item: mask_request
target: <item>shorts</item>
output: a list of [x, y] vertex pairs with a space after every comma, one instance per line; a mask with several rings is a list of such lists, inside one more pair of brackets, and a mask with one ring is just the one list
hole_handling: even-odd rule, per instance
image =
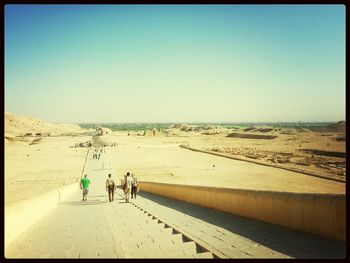
[[89, 190], [88, 188], [83, 188], [83, 195], [87, 195]]

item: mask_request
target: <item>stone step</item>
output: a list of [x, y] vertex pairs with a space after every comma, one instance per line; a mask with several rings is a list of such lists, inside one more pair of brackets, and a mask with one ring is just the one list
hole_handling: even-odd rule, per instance
[[190, 251], [194, 254], [198, 253], [197, 252], [196, 246], [195, 242], [192, 241], [190, 242], [174, 243], [170, 241], [171, 242], [167, 242], [165, 241], [161, 243], [160, 242], [160, 247], [164, 250], [169, 250], [173, 249], [181, 251], [183, 250], [186, 251]]
[[161, 249], [154, 247], [144, 247], [140, 250], [136, 250], [130, 251], [127, 255], [127, 257], [134, 258], [194, 258], [194, 257], [191, 252], [189, 252], [185, 249], [181, 250], [172, 248], [167, 250]]
[[194, 258], [214, 258], [212, 253], [208, 252], [204, 252], [202, 253], [198, 253], [194, 255]]
[[127, 256], [134, 257], [132, 256], [139, 257], [164, 257], [164, 253], [168, 251], [177, 251], [170, 254], [173, 255], [177, 255], [180, 257], [191, 257], [197, 254], [197, 250], [196, 245], [193, 241], [187, 242], [183, 242], [182, 234], [156, 234], [152, 233], [152, 235], [141, 235], [137, 237], [132, 237], [122, 240], [122, 245]]
[[137, 211], [128, 211], [128, 213], [123, 213], [118, 220], [119, 223], [122, 224], [126, 224], [130, 225], [137, 224], [151, 224], [156, 225], [158, 224], [158, 220], [156, 219], [152, 219], [152, 217], [145, 215], [147, 214], [140, 213], [140, 212], [136, 210]]
[[150, 249], [157, 249], [159, 250], [160, 248], [158, 244], [153, 242], [151, 239], [146, 239], [141, 240], [134, 240], [126, 241], [122, 243], [123, 250], [125, 251], [125, 254], [135, 253], [132, 251], [147, 251]]
[[143, 258], [147, 257], [151, 254], [162, 255], [163, 253], [160, 248], [158, 244], [151, 242], [153, 241], [147, 241], [149, 242], [142, 243], [142, 242], [137, 245], [134, 243], [128, 245], [124, 247], [126, 257], [139, 257]]
[[146, 235], [154, 233], [157, 233], [157, 235], [168, 234], [168, 235], [172, 234], [172, 229], [170, 228], [164, 228], [165, 224], [163, 223], [157, 223], [157, 220], [152, 220], [155, 222], [140, 222], [136, 224], [135, 223], [131, 224], [126, 223], [119, 226], [115, 224], [113, 228], [117, 235], [121, 238], [129, 238], [130, 236], [134, 237], [139, 236]]
[[183, 244], [182, 237], [179, 235], [176, 236], [172, 235], [160, 235], [156, 236], [151, 236], [152, 240], [153, 240], [162, 247], [167, 247], [171, 248], [174, 246], [181, 245]]

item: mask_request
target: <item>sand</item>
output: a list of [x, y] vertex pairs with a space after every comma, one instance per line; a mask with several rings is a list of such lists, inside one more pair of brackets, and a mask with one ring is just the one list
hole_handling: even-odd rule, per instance
[[245, 160], [253, 160], [265, 164], [300, 170], [318, 175], [345, 181], [346, 177], [345, 142], [345, 123], [341, 122], [336, 125], [314, 130], [306, 129], [277, 129], [269, 127], [251, 127], [240, 129], [212, 129], [213, 135], [205, 135], [208, 131], [202, 132], [182, 131], [181, 128], [175, 129], [171, 129], [168, 133], [181, 137], [182, 143], [194, 148], [218, 153], [222, 153]]
[[[118, 147], [107, 147], [106, 157], [110, 159], [115, 169], [114, 175], [120, 178], [128, 171], [134, 173], [140, 180], [182, 184], [263, 190], [318, 193], [345, 193], [345, 183], [327, 180], [295, 172], [225, 158], [199, 152], [195, 152], [179, 147], [182, 143], [195, 148], [224, 153], [244, 159], [299, 168], [326, 176], [345, 180], [345, 157], [341, 157], [345, 152], [345, 140], [336, 140], [345, 134], [345, 130], [338, 127], [332, 130], [314, 131], [277, 130], [266, 127], [247, 129], [227, 129], [211, 126], [203, 128], [192, 127], [188, 125], [184, 128], [180, 125], [167, 130], [166, 133], [157, 133], [153, 137], [151, 132], [144, 136], [138, 136], [139, 132], [114, 132], [108, 135], [108, 139], [118, 143]], [[23, 116], [18, 119], [12, 114], [5, 114], [5, 177], [5, 206], [9, 205], [73, 183], [77, 183], [81, 175], [88, 148], [74, 146], [91, 140], [92, 136], [84, 136], [86, 130], [69, 125], [44, 123], [41, 132], [51, 131], [55, 127], [58, 136], [20, 136], [26, 132], [37, 132], [37, 121]], [[232, 133], [278, 136], [273, 139], [251, 139], [251, 136], [225, 137]], [[62, 135], [74, 132], [76, 136]], [[6, 116], [11, 116], [12, 121], [7, 120]], [[337, 153], [331, 157], [328, 152]]]
[[108, 149], [109, 157], [113, 165], [116, 169], [115, 173], [121, 180], [125, 173], [129, 171], [137, 176], [139, 180], [193, 185], [248, 189], [275, 191], [297, 192], [306, 193], [345, 193], [345, 184], [341, 182], [336, 182], [286, 170], [254, 164], [243, 161], [238, 161], [203, 153], [195, 152], [179, 147], [184, 141], [178, 138], [131, 136], [127, 136], [121, 133], [115, 137], [119, 139], [118, 147]]
[[86, 154], [86, 149], [82, 148], [68, 148], [77, 142], [86, 140], [88, 137], [73, 137], [65, 136], [63, 137], [49, 137], [43, 138], [38, 144], [30, 145], [23, 143], [6, 144], [5, 149], [5, 204], [6, 206], [16, 202], [30, 198], [78, 181], [80, 177], [84, 163]]
[[87, 130], [82, 129], [79, 125], [73, 124], [56, 124], [47, 122], [34, 117], [20, 115], [8, 112], [5, 112], [5, 140], [16, 140], [15, 137], [27, 135], [31, 133], [32, 135], [36, 135], [37, 133], [48, 134], [52, 136], [58, 135], [78, 133], [82, 133]]

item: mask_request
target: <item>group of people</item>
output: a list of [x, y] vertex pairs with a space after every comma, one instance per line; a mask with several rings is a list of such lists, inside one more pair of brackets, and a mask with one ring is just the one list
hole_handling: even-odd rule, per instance
[[139, 191], [139, 187], [138, 182], [136, 176], [133, 175], [135, 174], [131, 174], [131, 177], [129, 172], [126, 172], [128, 173], [124, 176], [123, 191], [124, 189], [125, 199], [128, 204], [131, 196], [131, 199], [135, 198], [136, 199], [137, 192]]
[[[139, 190], [138, 182], [136, 176], [135, 177], [132, 173], [131, 177], [129, 172], [127, 172], [127, 173], [124, 177], [123, 188], [125, 195], [125, 200], [128, 204], [129, 203], [130, 197], [136, 199], [136, 194]], [[106, 191], [108, 192], [109, 202], [113, 202], [114, 200], [114, 193], [117, 187], [115, 182], [113, 178], [112, 179], [111, 174], [108, 174], [108, 178], [107, 178], [105, 186], [106, 186]], [[89, 190], [89, 186], [91, 183], [89, 179], [87, 178], [87, 174], [85, 174], [80, 183], [80, 187], [82, 190], [83, 197], [82, 201], [87, 201], [87, 197]]]
[[[100, 148], [95, 148], [94, 151], [93, 155], [93, 159], [100, 159], [101, 154], [103, 150], [102, 151], [102, 147]], [[105, 150], [104, 151], [105, 153]]]

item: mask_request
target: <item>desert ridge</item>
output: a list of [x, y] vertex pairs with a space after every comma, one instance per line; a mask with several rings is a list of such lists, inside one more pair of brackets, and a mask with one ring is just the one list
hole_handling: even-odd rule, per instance
[[68, 134], [79, 133], [83, 133], [87, 131], [78, 125], [74, 124], [57, 124], [48, 122], [34, 117], [21, 115], [8, 112], [5, 112], [5, 138], [12, 138], [18, 136], [23, 136], [27, 135], [30, 136], [38, 134], [53, 136]]

